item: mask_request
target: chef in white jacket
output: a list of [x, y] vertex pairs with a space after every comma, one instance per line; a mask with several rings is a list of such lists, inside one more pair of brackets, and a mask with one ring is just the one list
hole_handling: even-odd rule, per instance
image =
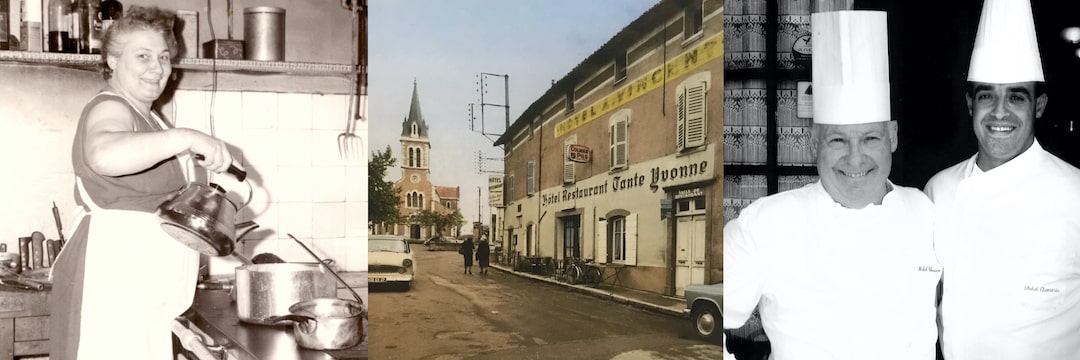
[[932, 202], [919, 190], [890, 183], [891, 155], [897, 145], [897, 123], [891, 120], [885, 12], [873, 11], [843, 11], [812, 14], [814, 123], [812, 133], [820, 181], [755, 201], [724, 227], [725, 300], [724, 328], [741, 328], [756, 306], [772, 346], [771, 359], [879, 359], [934, 360], [937, 335], [935, 297], [941, 271], [933, 251]]
[[1080, 359], [1080, 170], [1045, 151], [1034, 137], [1035, 122], [1047, 105], [1047, 96], [1039, 90], [1044, 80], [1029, 0], [987, 0], [984, 5], [969, 70], [967, 101], [979, 147], [976, 155], [935, 175], [925, 187], [938, 212], [935, 240], [939, 258], [944, 268], [941, 311], [943, 354], [946, 360], [983, 359]]

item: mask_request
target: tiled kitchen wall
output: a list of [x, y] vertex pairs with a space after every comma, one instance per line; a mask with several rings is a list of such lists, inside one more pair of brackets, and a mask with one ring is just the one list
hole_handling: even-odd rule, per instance
[[[313, 261], [310, 255], [286, 234], [293, 234], [321, 257], [333, 259], [340, 270], [363, 271], [367, 269], [366, 231], [367, 217], [367, 122], [357, 121], [353, 143], [363, 145], [354, 159], [340, 155], [338, 140], [352, 116], [349, 95], [339, 95], [220, 91], [216, 92], [183, 90], [176, 93], [172, 107], [177, 126], [198, 129], [210, 134], [211, 112], [216, 136], [227, 142], [240, 157], [239, 161], [248, 173], [253, 192], [250, 204], [240, 211], [238, 221], [253, 220], [261, 226], [238, 244], [238, 251], [249, 257], [267, 251], [291, 262]], [[239, 261], [231, 258], [210, 258], [210, 275], [231, 274]], [[243, 198], [247, 197], [247, 186], [219, 173], [211, 179]]]

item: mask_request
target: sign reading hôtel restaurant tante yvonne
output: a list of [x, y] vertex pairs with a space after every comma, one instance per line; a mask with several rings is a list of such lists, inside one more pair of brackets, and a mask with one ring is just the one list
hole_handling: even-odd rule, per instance
[[713, 166], [715, 152], [710, 144], [710, 151], [704, 151], [694, 155], [680, 157], [670, 156], [646, 162], [623, 171], [609, 175], [597, 176], [579, 181], [571, 185], [545, 191], [541, 195], [541, 201], [543, 206], [555, 204], [566, 201], [581, 200], [611, 194], [621, 195], [627, 192], [647, 191], [652, 192], [659, 191], [661, 187], [693, 183], [714, 178], [716, 170]]

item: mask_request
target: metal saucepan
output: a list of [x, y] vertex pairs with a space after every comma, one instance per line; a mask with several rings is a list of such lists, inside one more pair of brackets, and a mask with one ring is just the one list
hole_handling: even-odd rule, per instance
[[248, 323], [263, 325], [271, 325], [275, 322], [268, 319], [274, 316], [281, 316], [289, 314], [289, 307], [299, 302], [316, 298], [335, 297], [337, 291], [335, 279], [318, 264], [308, 263], [267, 263], [238, 266], [235, 271], [235, 284], [237, 313], [239, 320]]
[[[249, 196], [244, 204], [238, 205], [226, 197], [226, 191], [216, 184], [204, 184], [191, 182], [171, 198], [159, 205], [156, 211], [164, 231], [185, 245], [201, 253], [213, 256], [226, 256], [232, 254], [235, 247], [237, 228], [234, 218], [238, 210], [251, 201], [251, 189], [249, 183]], [[242, 182], [246, 179], [246, 172], [231, 165], [228, 172]]]
[[276, 322], [292, 321], [294, 337], [299, 346], [310, 349], [321, 350], [333, 350], [349, 348], [359, 344], [363, 338], [363, 305], [357, 301], [333, 298], [318, 298], [300, 302], [288, 307], [291, 314], [272, 318]]

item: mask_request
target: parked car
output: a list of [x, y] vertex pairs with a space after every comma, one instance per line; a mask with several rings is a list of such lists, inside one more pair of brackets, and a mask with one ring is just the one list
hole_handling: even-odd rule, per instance
[[415, 275], [417, 266], [408, 243], [403, 236], [395, 235], [370, 235], [368, 247], [368, 284], [377, 284], [384, 283], [401, 285], [407, 291], [410, 287]]
[[425, 241], [423, 245], [427, 246], [428, 250], [449, 250], [458, 251], [460, 244], [464, 241], [460, 240], [446, 237], [439, 235], [432, 237]]
[[700, 338], [719, 344], [722, 342], [722, 315], [723, 293], [723, 285], [718, 283], [713, 285], [693, 284], [687, 286], [685, 290], [685, 295], [687, 308], [691, 310], [691, 315], [690, 319], [695, 331]]

